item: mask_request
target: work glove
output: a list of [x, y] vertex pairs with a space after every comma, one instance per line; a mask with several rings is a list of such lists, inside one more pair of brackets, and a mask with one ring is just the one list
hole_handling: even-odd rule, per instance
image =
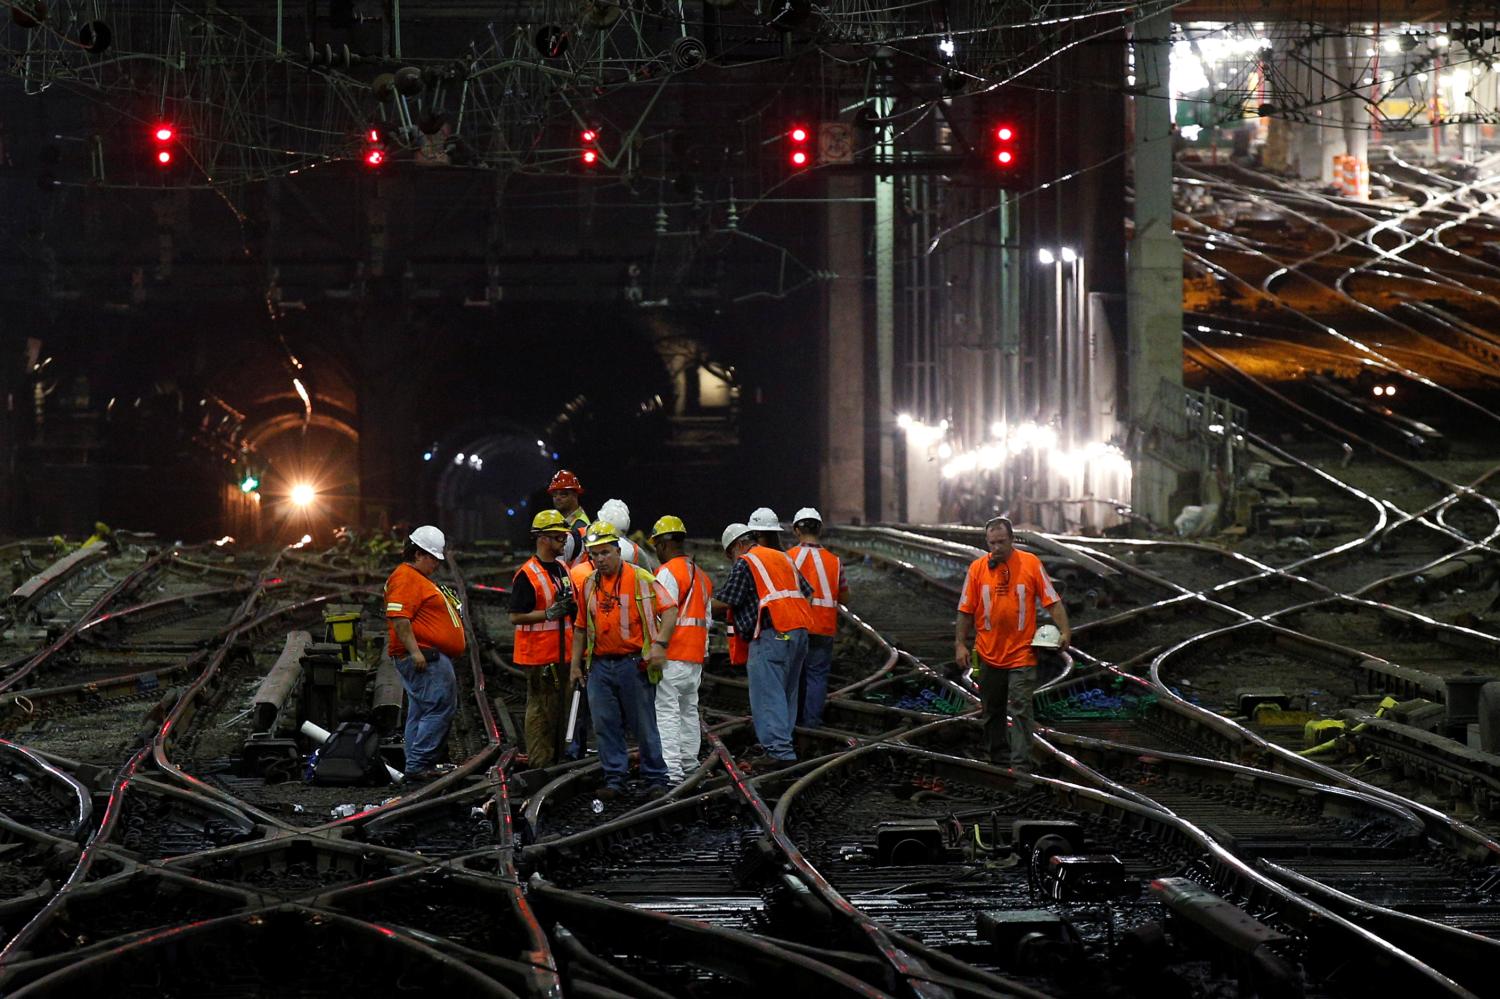
[[652, 662], [647, 665], [646, 673], [648, 681], [654, 685], [661, 681], [663, 674], [662, 666], [654, 662]]
[[554, 621], [573, 616], [576, 612], [576, 606], [570, 598], [552, 604], [546, 610], [544, 614], [546, 620]]

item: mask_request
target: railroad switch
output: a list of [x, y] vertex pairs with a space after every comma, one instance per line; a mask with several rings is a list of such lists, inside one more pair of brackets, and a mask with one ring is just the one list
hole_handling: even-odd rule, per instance
[[1247, 992], [1268, 997], [1302, 995], [1301, 973], [1296, 964], [1278, 952], [1294, 944], [1291, 937], [1261, 922], [1241, 909], [1186, 878], [1165, 878], [1152, 881], [1149, 890], [1170, 912], [1168, 927], [1174, 938], [1216, 952], [1237, 967], [1241, 983]]
[[280, 760], [287, 780], [299, 775], [302, 755], [295, 739], [273, 737], [268, 733], [258, 732], [252, 734], [242, 745], [237, 774], [244, 777], [267, 777]]
[[876, 825], [876, 841], [877, 863], [884, 865], [912, 865], [938, 862], [942, 858], [944, 850], [944, 835], [939, 821], [934, 819], [882, 821]]
[[1319, 719], [1305, 723], [1303, 734], [1303, 742], [1306, 747], [1318, 746], [1335, 738], [1344, 732], [1346, 725], [1344, 721], [1336, 719]]
[[1081, 941], [1073, 925], [1060, 914], [1045, 910], [1021, 910], [1017, 911], [982, 911], [977, 915], [976, 924], [978, 936], [994, 948], [1002, 964], [1010, 970], [1022, 972], [1057, 971], [1076, 961], [1081, 955]]
[[1292, 699], [1288, 694], [1278, 690], [1265, 690], [1243, 689], [1236, 692], [1236, 700], [1239, 715], [1252, 716], [1260, 705], [1273, 705], [1282, 710], [1290, 710]]
[[1030, 856], [1039, 840], [1046, 836], [1057, 836], [1066, 842], [1068, 849], [1061, 852], [1072, 853], [1082, 849], [1085, 845], [1084, 829], [1079, 822], [1066, 820], [1017, 819], [1012, 823], [1011, 834], [1012, 849], [1023, 857]]
[[1139, 894], [1141, 885], [1127, 874], [1123, 861], [1117, 856], [1111, 854], [1052, 856], [1043, 874], [1043, 890], [1057, 901], [1079, 902], [1101, 902], [1132, 897]]

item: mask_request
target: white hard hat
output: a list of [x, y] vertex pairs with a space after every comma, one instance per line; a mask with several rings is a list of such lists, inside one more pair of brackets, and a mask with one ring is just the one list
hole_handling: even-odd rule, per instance
[[424, 525], [415, 529], [410, 536], [410, 541], [422, 550], [439, 560], [445, 560], [445, 538], [441, 530], [431, 525]]
[[729, 525], [724, 529], [721, 538], [721, 547], [726, 550], [739, 539], [751, 530], [749, 526], [743, 523], [736, 522]]
[[799, 509], [793, 518], [793, 525], [808, 520], [815, 521], [821, 524], [822, 518], [819, 512], [813, 507]]
[[1055, 625], [1047, 624], [1037, 628], [1031, 643], [1032, 648], [1058, 649], [1061, 645], [1061, 632]]
[[767, 507], [757, 508], [751, 515], [747, 525], [749, 530], [762, 531], [771, 531], [780, 532], [781, 524], [773, 510]]
[[605, 521], [611, 524], [623, 535], [628, 534], [630, 526], [630, 513], [628, 507], [623, 501], [616, 499], [608, 499], [600, 506], [596, 519]]

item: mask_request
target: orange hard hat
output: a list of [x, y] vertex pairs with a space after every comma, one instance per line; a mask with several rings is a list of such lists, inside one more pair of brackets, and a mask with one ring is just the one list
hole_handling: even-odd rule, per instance
[[548, 488], [548, 493], [564, 490], [570, 490], [582, 494], [584, 490], [578, 478], [572, 471], [564, 469], [558, 471], [553, 477]]

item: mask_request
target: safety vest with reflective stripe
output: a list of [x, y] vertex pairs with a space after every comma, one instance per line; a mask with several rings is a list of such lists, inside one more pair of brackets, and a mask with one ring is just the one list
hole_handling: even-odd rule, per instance
[[[515, 642], [512, 661], [517, 666], [537, 666], [569, 662], [571, 654], [571, 621], [568, 616], [554, 621], [543, 620], [535, 623], [517, 625], [515, 629]], [[558, 588], [543, 564], [533, 555], [515, 575], [518, 580], [524, 572], [529, 578], [536, 596], [535, 611], [545, 611], [560, 599]]]
[[[655, 641], [657, 636], [657, 613], [654, 577], [646, 570], [622, 563], [620, 573], [632, 573], [635, 578], [633, 599], [621, 599], [610, 613], [616, 617], [618, 634], [629, 652], [609, 652], [603, 654], [612, 655], [639, 653], [647, 641]], [[587, 578], [583, 592], [583, 604], [586, 609], [587, 651], [591, 659], [594, 654], [601, 610], [599, 604], [600, 573], [596, 571]], [[621, 583], [622, 590], [629, 595], [630, 589]]]
[[795, 566], [814, 589], [814, 596], [809, 599], [813, 621], [810, 633], [815, 635], [832, 636], [836, 634], [838, 619], [837, 583], [840, 578], [840, 563], [838, 557], [821, 547], [797, 546], [788, 550], [787, 555], [792, 558]]
[[758, 605], [756, 631], [751, 640], [759, 637], [762, 625], [761, 609], [768, 612], [774, 629], [779, 632], [811, 628], [813, 622], [810, 605], [799, 589], [799, 572], [784, 552], [757, 545], [741, 557], [750, 565], [758, 597]]
[[727, 640], [730, 664], [734, 666], [743, 666], [748, 664], [749, 642], [738, 633], [731, 623], [728, 627]]
[[676, 556], [663, 567], [676, 580], [678, 595], [678, 618], [666, 649], [666, 655], [669, 660], [701, 664], [706, 658], [709, 633], [709, 605], [713, 586], [706, 573], [700, 573], [695, 563], [685, 556]]

